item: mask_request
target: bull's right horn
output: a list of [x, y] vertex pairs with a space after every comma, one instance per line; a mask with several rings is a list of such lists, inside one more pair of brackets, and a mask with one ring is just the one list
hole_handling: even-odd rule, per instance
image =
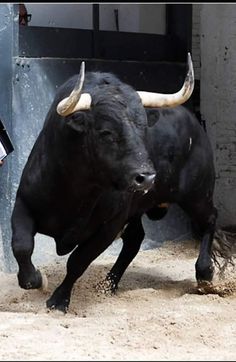
[[89, 109], [91, 105], [91, 98], [90, 94], [86, 93], [81, 93], [84, 81], [85, 75], [85, 64], [86, 63], [82, 62], [78, 79], [73, 90], [69, 96], [69, 97], [64, 98], [62, 101], [61, 100], [57, 106], [57, 113], [62, 116], [66, 116], [71, 114], [78, 110], [82, 110]]
[[144, 107], [172, 107], [182, 104], [187, 101], [190, 97], [193, 91], [194, 87], [194, 75], [193, 66], [190, 53], [188, 53], [188, 71], [186, 76], [185, 81], [182, 87], [178, 92], [171, 94], [167, 94], [155, 93], [144, 91], [137, 91], [141, 99], [142, 103]]

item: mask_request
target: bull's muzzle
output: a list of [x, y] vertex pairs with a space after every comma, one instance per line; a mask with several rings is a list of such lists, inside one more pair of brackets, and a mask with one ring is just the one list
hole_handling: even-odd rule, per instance
[[134, 177], [132, 186], [135, 191], [149, 191], [153, 185], [155, 180], [156, 174], [152, 173], [153, 174], [147, 173], [139, 173], [141, 174], [136, 174]]

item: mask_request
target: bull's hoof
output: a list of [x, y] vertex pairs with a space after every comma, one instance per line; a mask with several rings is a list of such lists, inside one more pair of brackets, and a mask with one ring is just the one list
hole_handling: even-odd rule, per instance
[[213, 280], [214, 272], [214, 267], [213, 265], [209, 265], [206, 267], [200, 267], [197, 263], [196, 265], [196, 277], [198, 284], [204, 284], [206, 282], [211, 282]]
[[51, 297], [47, 300], [46, 305], [48, 309], [52, 310], [56, 310], [60, 311], [64, 313], [67, 313], [70, 301], [70, 293], [66, 292], [65, 291], [60, 285], [54, 292]]
[[98, 283], [95, 287], [98, 292], [101, 293], [108, 295], [114, 295], [116, 291], [118, 288], [118, 286], [115, 280], [114, 275], [110, 273], [110, 274], [107, 275], [105, 279]]
[[201, 273], [197, 272], [196, 273], [196, 277], [198, 284], [202, 284], [211, 282], [213, 280], [214, 272], [214, 268], [213, 270], [209, 270], [201, 271]]
[[200, 294], [211, 294], [212, 288], [213, 288], [213, 284], [209, 281], [198, 281], [197, 284], [197, 292]]
[[56, 300], [56, 298], [52, 296], [51, 298], [47, 300], [46, 305], [48, 309], [53, 310], [57, 310], [62, 312], [66, 314], [68, 311], [70, 301], [69, 299], [59, 300], [61, 301]]
[[42, 287], [43, 283], [43, 279], [40, 271], [39, 270], [35, 270], [34, 273], [32, 273], [26, 277], [22, 273], [18, 273], [18, 278], [19, 286], [24, 289], [38, 289]]

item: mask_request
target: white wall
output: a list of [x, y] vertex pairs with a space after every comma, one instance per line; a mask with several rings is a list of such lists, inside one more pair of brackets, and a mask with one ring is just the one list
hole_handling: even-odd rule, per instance
[[116, 31], [115, 22], [114, 9], [118, 9], [119, 17], [119, 30], [129, 32], [138, 32], [160, 34], [165, 34], [165, 4], [115, 4], [100, 4], [100, 29], [105, 30]]
[[219, 222], [222, 224], [236, 224], [236, 4], [202, 4], [201, 15], [201, 112], [203, 117], [207, 122], [207, 129], [214, 149], [217, 178], [216, 185], [216, 203], [219, 213]]
[[[114, 9], [118, 9], [119, 17], [119, 27], [120, 31], [131, 32], [139, 32], [161, 34], [165, 34], [165, 4], [126, 4], [118, 3], [108, 4], [100, 3], [100, 30], [108, 30], [116, 31], [116, 27]], [[32, 19], [29, 25], [34, 26], [40, 26], [61, 27], [87, 29], [92, 29], [92, 4], [64, 3], [47, 3], [43, 4], [37, 3], [27, 3], [26, 5], [28, 12], [32, 14]]]
[[139, 27], [139, 5], [135, 4], [131, 5], [121, 4], [100, 4], [99, 9], [100, 7], [100, 30], [104, 30], [115, 31], [116, 29], [115, 24], [114, 9], [118, 9], [119, 15], [119, 27], [120, 31], [126, 31], [137, 32]]
[[36, 4], [26, 3], [27, 12], [32, 14], [32, 19], [29, 25], [34, 26], [56, 27], [69, 28], [92, 29], [92, 4], [54, 3], [44, 3], [46, 4], [34, 3]]
[[139, 5], [140, 9], [140, 17], [139, 28], [140, 32], [159, 34], [163, 34], [163, 36], [166, 32], [166, 5], [164, 4], [141, 4], [143, 5]]

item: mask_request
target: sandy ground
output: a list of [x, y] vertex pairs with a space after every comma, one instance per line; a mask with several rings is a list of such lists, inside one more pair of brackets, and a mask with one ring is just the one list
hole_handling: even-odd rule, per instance
[[227, 271], [227, 277], [223, 282], [216, 278], [215, 284], [224, 288], [224, 293], [201, 295], [196, 290], [194, 265], [197, 257], [196, 247], [189, 248], [189, 241], [177, 244], [167, 243], [162, 247], [154, 250], [141, 251], [129, 267], [120, 283], [116, 296], [108, 296], [96, 290], [95, 285], [103, 279], [115, 260], [115, 256], [101, 256], [93, 262], [74, 287], [69, 310], [66, 315], [57, 311], [46, 311], [45, 302], [55, 288], [63, 279], [65, 268], [64, 260], [42, 267], [48, 277], [49, 285], [46, 294], [38, 290], [26, 291], [19, 288], [14, 274], [0, 274], [1, 293], [0, 298], [0, 359], [5, 361], [36, 360], [54, 361], [59, 360], [121, 360], [172, 361], [176, 360], [195, 361], [235, 361], [236, 355], [236, 290], [233, 270]]

